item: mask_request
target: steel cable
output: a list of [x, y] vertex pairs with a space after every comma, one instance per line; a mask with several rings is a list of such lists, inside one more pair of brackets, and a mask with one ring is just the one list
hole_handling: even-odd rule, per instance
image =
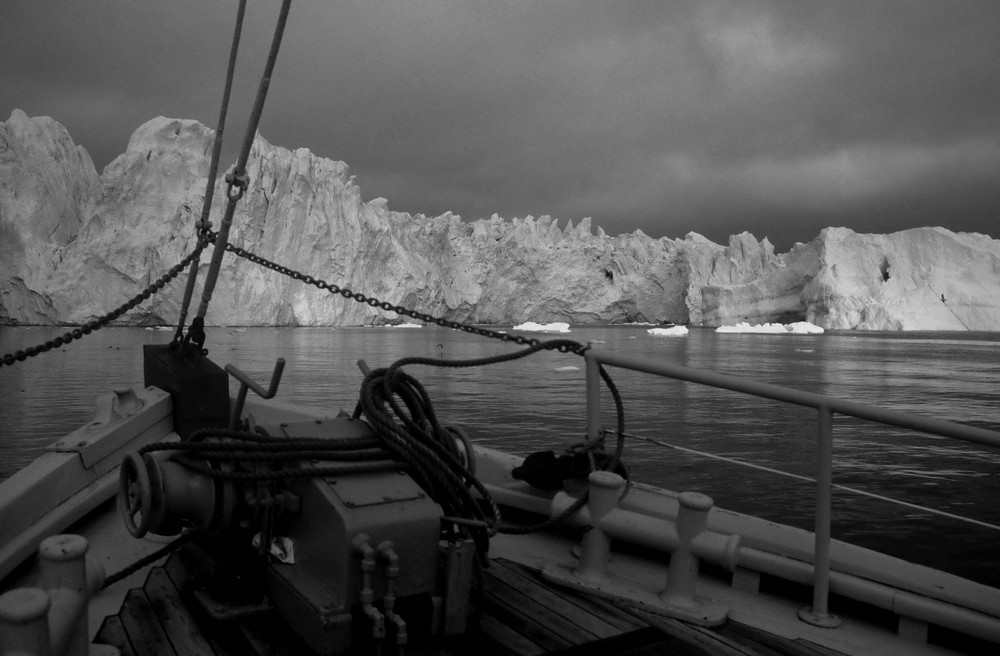
[[[242, 197], [248, 182], [245, 169], [263, 109], [288, 16], [291, 0], [283, 0], [264, 71], [259, 84], [257, 94], [247, 126], [243, 144], [238, 160], [231, 173], [225, 177], [229, 185], [227, 208], [221, 223], [216, 244], [202, 291], [202, 298], [196, 315], [197, 323], [196, 330], [201, 330], [215, 286], [217, 282], [223, 254], [226, 249], [229, 231], [235, 211], [236, 203]], [[204, 342], [203, 334], [192, 340], [199, 344]], [[234, 186], [238, 189], [238, 193], [233, 193]]]
[[[210, 225], [209, 218], [214, 196], [226, 120], [235, 71], [235, 67], [245, 13], [246, 0], [240, 0], [238, 8], [228, 64], [226, 78], [214, 140], [212, 154], [201, 215], [197, 225], [198, 233], [209, 230]], [[177, 329], [174, 339], [175, 344], [181, 341], [197, 277], [200, 261], [200, 255], [190, 264], [189, 275], [179, 314]]]

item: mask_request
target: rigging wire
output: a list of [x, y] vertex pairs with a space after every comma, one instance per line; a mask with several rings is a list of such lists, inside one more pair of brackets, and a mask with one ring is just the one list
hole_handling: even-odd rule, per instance
[[[757, 470], [807, 483], [816, 484], [815, 478], [789, 472], [737, 459], [696, 450], [653, 438], [632, 433], [622, 433], [618, 435], [642, 441], [676, 451]], [[856, 488], [839, 484], [832, 484], [831, 488], [877, 500], [901, 506], [994, 530], [1000, 531], [1000, 525], [990, 523], [928, 507], [877, 494]], [[611, 433], [605, 429], [605, 433]]]
[[222, 258], [225, 251], [237, 201], [241, 199], [249, 181], [245, 170], [260, 119], [287, 21], [291, 0], [283, 0], [264, 71], [259, 84], [257, 94], [247, 127], [242, 148], [236, 165], [226, 176], [226, 180], [229, 184], [227, 194], [228, 200], [203, 288], [201, 301], [190, 331], [196, 334], [190, 340], [200, 347], [204, 342], [205, 337], [203, 329], [204, 320], [218, 278]]
[[[245, 14], [246, 0], [240, 0], [237, 13], [227, 69], [226, 78], [214, 140], [212, 154], [201, 215], [196, 227], [197, 233], [201, 235], [210, 228], [209, 218], [214, 196], [214, 192], [218, 175], [218, 170], [229, 103], [234, 78], [236, 62]], [[178, 346], [182, 339], [189, 308], [192, 299], [200, 262], [200, 252], [191, 264], [179, 315], [177, 329], [173, 343]]]

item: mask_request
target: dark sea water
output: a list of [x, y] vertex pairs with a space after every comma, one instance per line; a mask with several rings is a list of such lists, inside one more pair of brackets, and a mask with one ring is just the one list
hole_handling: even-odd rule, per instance
[[[754, 379], [1000, 431], [1000, 333], [829, 333], [822, 335], [719, 334], [694, 328], [687, 337], [651, 337], [644, 327], [573, 327], [571, 334], [533, 337], [566, 337], [601, 348]], [[356, 361], [363, 358], [373, 368], [411, 354], [460, 360], [514, 352], [515, 346], [452, 330], [428, 327], [416, 329], [386, 328], [209, 328], [207, 347], [217, 364], [234, 364], [265, 384], [278, 356], [288, 361], [278, 398], [317, 406], [353, 409], [362, 377]], [[808, 476], [815, 474], [816, 419], [814, 411], [614, 369], [610, 371], [624, 398], [627, 432], [682, 446]], [[575, 355], [543, 353], [518, 361], [481, 369], [409, 368], [428, 390], [443, 423], [463, 424], [477, 442], [520, 454], [562, 448], [581, 439], [585, 431], [583, 360]], [[0, 370], [0, 480], [39, 455], [45, 445], [91, 419], [95, 394], [142, 379], [141, 344], [169, 342], [171, 332], [107, 327], [69, 346]], [[834, 424], [834, 482], [1000, 526], [1000, 450], [838, 417]], [[834, 495], [833, 536], [1000, 586], [1000, 532], [838, 491]], [[811, 529], [814, 492], [812, 485], [634, 440], [625, 446], [634, 479], [679, 490], [697, 490], [714, 497], [716, 504]], [[64, 331], [55, 328], [0, 328], [0, 355], [31, 346]], [[614, 427], [611, 397], [605, 399], [606, 425]]]

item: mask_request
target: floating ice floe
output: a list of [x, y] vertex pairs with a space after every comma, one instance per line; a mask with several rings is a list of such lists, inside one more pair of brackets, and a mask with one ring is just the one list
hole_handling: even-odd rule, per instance
[[570, 332], [569, 324], [566, 322], [556, 322], [544, 324], [529, 321], [515, 326], [514, 325], [513, 330], [536, 332], [543, 332], [566, 333]]
[[751, 333], [774, 334], [819, 334], [824, 332], [823, 328], [805, 321], [801, 321], [788, 324], [770, 323], [751, 325], [746, 322], [741, 322], [735, 325], [729, 326], [721, 326], [715, 330], [718, 333]]
[[422, 328], [423, 326], [422, 324], [410, 323], [403, 323], [399, 324], [388, 324], [384, 327], [395, 328]]
[[687, 336], [689, 332], [688, 328], [685, 326], [673, 326], [668, 328], [651, 328], [647, 330], [647, 334], [654, 336]]
[[563, 366], [555, 368], [555, 372], [571, 372], [578, 371], [581, 369], [576, 366]]

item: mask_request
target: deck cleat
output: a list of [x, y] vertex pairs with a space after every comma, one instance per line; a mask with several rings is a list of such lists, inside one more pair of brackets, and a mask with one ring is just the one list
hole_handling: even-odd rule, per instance
[[[696, 552], [714, 550], [707, 542], [718, 543], [706, 530], [708, 513], [714, 503], [708, 496], [695, 492], [684, 492], [679, 495], [680, 508], [675, 526], [664, 526], [672, 548], [665, 586], [659, 586], [657, 577], [634, 578], [611, 562], [611, 536], [622, 523], [636, 523], [637, 517], [628, 517], [616, 506], [625, 482], [618, 474], [598, 470], [590, 474], [588, 502], [579, 519], [588, 527], [581, 542], [576, 565], [550, 564], [543, 568], [541, 576], [554, 583], [567, 586], [602, 597], [621, 600], [638, 605], [649, 611], [703, 626], [714, 626], [724, 623], [728, 616], [728, 607], [695, 595], [700, 561]], [[734, 553], [738, 548], [738, 540], [731, 537], [725, 541], [721, 551]], [[558, 494], [553, 501], [553, 516], [560, 505]], [[732, 556], [721, 556], [733, 560]]]

